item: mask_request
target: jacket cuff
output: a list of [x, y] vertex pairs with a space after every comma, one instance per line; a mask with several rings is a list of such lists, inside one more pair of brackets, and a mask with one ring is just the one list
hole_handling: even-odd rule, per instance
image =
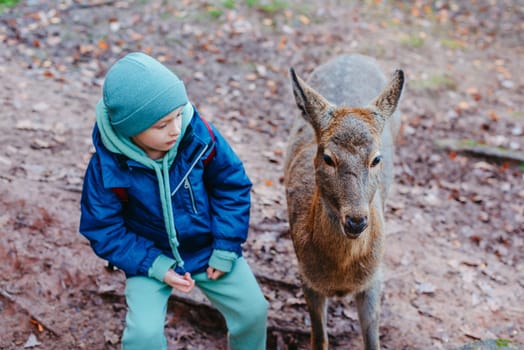
[[168, 270], [173, 269], [176, 265], [176, 261], [164, 255], [159, 255], [154, 261], [151, 267], [148, 271], [148, 276], [156, 279], [163, 283], [164, 277]]
[[230, 272], [232, 268], [234, 261], [238, 260], [238, 255], [234, 252], [216, 249], [214, 249], [209, 261], [209, 266], [221, 271], [226, 272]]

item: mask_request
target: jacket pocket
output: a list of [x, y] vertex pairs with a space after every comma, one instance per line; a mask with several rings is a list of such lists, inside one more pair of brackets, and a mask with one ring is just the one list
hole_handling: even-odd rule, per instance
[[192, 209], [195, 214], [198, 214], [194, 192], [190, 182], [188, 178], [187, 177], [184, 181], [184, 187], [188, 192], [190, 199]]

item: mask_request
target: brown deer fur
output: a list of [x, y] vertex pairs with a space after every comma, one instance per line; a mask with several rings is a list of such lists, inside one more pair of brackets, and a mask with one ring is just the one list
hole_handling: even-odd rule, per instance
[[396, 109], [404, 84], [404, 73], [398, 69], [389, 83], [373, 59], [360, 55], [346, 55], [337, 58], [317, 68], [306, 83], [290, 70], [294, 96], [302, 118], [296, 118], [288, 144], [285, 167], [285, 183], [290, 227], [312, 325], [311, 349], [328, 349], [326, 323], [328, 297], [354, 294], [364, 341], [365, 349], [379, 349], [378, 323], [381, 276], [381, 263], [384, 246], [384, 205], [393, 176], [394, 140], [399, 129], [400, 117]]

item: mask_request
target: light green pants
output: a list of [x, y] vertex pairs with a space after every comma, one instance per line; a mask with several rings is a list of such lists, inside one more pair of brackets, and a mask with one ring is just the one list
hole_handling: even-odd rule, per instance
[[[192, 276], [196, 284], [225, 318], [229, 334], [229, 345], [232, 350], [266, 350], [266, 343], [267, 311], [268, 305], [250, 268], [244, 258], [240, 258], [235, 261], [232, 271], [217, 280], [209, 280], [205, 272]], [[151, 278], [145, 277], [132, 277], [127, 280], [125, 292], [128, 309], [126, 317], [126, 325], [122, 339], [122, 350], [138, 350], [167, 349], [167, 343], [164, 332], [164, 326], [167, 308], [167, 302], [172, 290], [170, 286]]]

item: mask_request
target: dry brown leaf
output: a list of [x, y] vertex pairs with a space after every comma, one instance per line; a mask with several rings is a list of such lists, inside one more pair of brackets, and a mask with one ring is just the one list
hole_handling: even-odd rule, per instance
[[131, 40], [136, 41], [138, 41], [143, 40], [144, 36], [142, 34], [132, 31], [130, 34], [130, 36]]
[[303, 15], [299, 15], [298, 18], [301, 23], [305, 25], [311, 24], [310, 23], [310, 19], [307, 17]]
[[285, 36], [281, 36], [280, 39], [280, 41], [277, 47], [277, 49], [279, 49], [280, 50], [285, 48], [287, 43], [287, 38]]
[[51, 71], [47, 70], [46, 69], [43, 73], [43, 77], [44, 76], [48, 78], [50, 78], [54, 77], [54, 75]]
[[51, 147], [51, 143], [41, 139], [34, 139], [30, 146], [31, 148], [36, 149], [44, 149], [49, 148]]
[[491, 110], [488, 111], [488, 116], [490, 117], [492, 121], [497, 122], [499, 119], [499, 117], [495, 111]]
[[88, 45], [79, 45], [78, 49], [80, 53], [80, 54], [84, 55], [90, 53], [94, 51], [94, 46], [90, 44], [86, 44]]
[[251, 74], [247, 74], [245, 77], [246, 80], [249, 81], [253, 81], [257, 79], [257, 75], [254, 73], [250, 73]]
[[33, 122], [29, 120], [19, 120], [15, 126], [16, 129], [23, 130], [36, 130], [37, 128]]
[[98, 44], [98, 48], [101, 50], [106, 51], [109, 47], [108, 43], [103, 39], [99, 39]]
[[479, 93], [478, 89], [474, 88], [469, 88], [467, 91], [468, 94], [476, 101], [480, 101], [482, 98], [481, 94]]

